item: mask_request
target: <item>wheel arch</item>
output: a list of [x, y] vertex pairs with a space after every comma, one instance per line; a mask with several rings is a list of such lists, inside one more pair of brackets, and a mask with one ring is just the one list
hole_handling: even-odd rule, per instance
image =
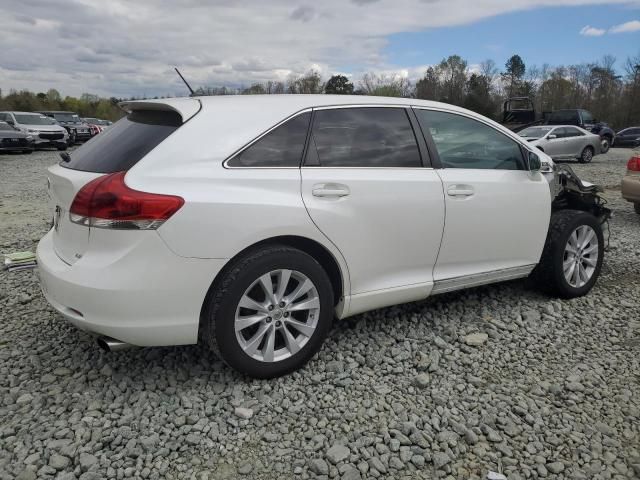
[[212, 282], [202, 303], [200, 317], [200, 326], [202, 326], [203, 316], [206, 304], [218, 287], [225, 274], [236, 262], [240, 258], [253, 251], [258, 250], [266, 246], [278, 245], [282, 245], [298, 249], [306, 253], [315, 259], [323, 268], [329, 277], [332, 287], [334, 295], [334, 305], [337, 305], [346, 294], [344, 285], [348, 285], [348, 272], [344, 271], [336, 257], [323, 245], [317, 241], [306, 237], [294, 235], [283, 235], [268, 238], [257, 242], [245, 248], [229, 259], [221, 270], [217, 273]]

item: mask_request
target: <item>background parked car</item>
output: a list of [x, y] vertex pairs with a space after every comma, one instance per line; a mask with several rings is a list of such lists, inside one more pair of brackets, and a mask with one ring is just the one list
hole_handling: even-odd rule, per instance
[[0, 112], [0, 120], [5, 122], [13, 126], [28, 135], [32, 135], [36, 148], [48, 148], [53, 147], [59, 150], [66, 150], [69, 137], [67, 131], [54, 120], [40, 113], [11, 111]]
[[628, 161], [626, 174], [623, 178], [621, 185], [621, 189], [622, 197], [626, 200], [633, 203], [636, 213], [640, 214], [640, 156], [634, 156]]
[[69, 111], [41, 111], [40, 113], [54, 119], [69, 132], [71, 145], [72, 144], [86, 141], [93, 137], [89, 125], [82, 120], [77, 113]]
[[640, 146], [640, 127], [630, 127], [620, 131], [616, 134], [615, 143], [615, 147], [630, 147], [634, 148]]
[[22, 132], [4, 121], [0, 121], [0, 151], [21, 152], [31, 153], [34, 149], [34, 140], [32, 135]]
[[589, 132], [579, 127], [568, 125], [553, 126], [549, 125], [541, 125], [527, 128], [519, 132], [519, 135], [550, 156], [555, 160], [568, 159], [577, 159], [582, 163], [589, 163], [592, 159], [594, 155], [601, 153], [601, 140], [599, 136]]
[[82, 120], [91, 125], [91, 124], [96, 125], [104, 129], [111, 125], [112, 125], [113, 121], [101, 119], [97, 118], [87, 117], [82, 119]]
[[606, 153], [615, 140], [615, 132], [609, 127], [607, 123], [597, 121], [589, 111], [582, 109], [564, 109], [551, 112], [547, 117], [545, 123], [547, 125], [566, 125], [577, 126], [592, 133], [596, 134], [600, 137], [601, 145], [600, 153]]

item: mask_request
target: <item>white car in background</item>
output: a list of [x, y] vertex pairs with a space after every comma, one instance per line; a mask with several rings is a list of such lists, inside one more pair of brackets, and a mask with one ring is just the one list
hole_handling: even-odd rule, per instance
[[67, 131], [54, 120], [40, 113], [13, 111], [0, 112], [0, 121], [4, 121], [24, 133], [33, 137], [35, 148], [47, 148], [52, 147], [61, 150], [66, 150], [69, 137]]
[[593, 186], [585, 186], [567, 167], [553, 166], [551, 185], [540, 170], [542, 154], [518, 135], [478, 114], [450, 105], [412, 99], [336, 95], [268, 95], [264, 96], [202, 97], [123, 102], [129, 114], [47, 172], [54, 226], [39, 243], [37, 254], [42, 289], [49, 303], [76, 326], [98, 335], [103, 348], [205, 343], [229, 365], [252, 376], [266, 378], [281, 375], [303, 366], [320, 347], [334, 320], [381, 307], [423, 299], [434, 294], [533, 275], [540, 287], [567, 299], [587, 294], [596, 282], [603, 260], [604, 242], [601, 225], [610, 216]]
[[519, 132], [519, 135], [527, 140], [531, 144], [544, 152], [555, 160], [577, 159], [581, 163], [590, 163], [594, 156], [601, 153], [601, 140], [599, 136], [579, 127], [570, 125], [549, 126], [541, 125], [526, 128]]

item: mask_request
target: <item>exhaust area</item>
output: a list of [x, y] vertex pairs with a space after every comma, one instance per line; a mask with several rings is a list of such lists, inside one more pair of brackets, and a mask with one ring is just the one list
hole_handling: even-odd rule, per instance
[[134, 348], [134, 346], [130, 344], [123, 342], [117, 340], [106, 336], [102, 336], [97, 338], [97, 343], [100, 348], [105, 351], [112, 352], [124, 350]]

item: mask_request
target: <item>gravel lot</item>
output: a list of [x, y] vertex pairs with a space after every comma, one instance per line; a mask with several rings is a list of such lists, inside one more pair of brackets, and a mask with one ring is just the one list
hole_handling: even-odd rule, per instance
[[[109, 354], [97, 349], [89, 336], [68, 325], [44, 302], [34, 272], [0, 272], [0, 479], [67, 479], [135, 478], [166, 479], [410, 478], [485, 479], [489, 471], [502, 472], [511, 480], [527, 478], [612, 479], [640, 478], [640, 219], [620, 197], [619, 184], [630, 149], [615, 149], [586, 165], [574, 165], [582, 178], [608, 186], [606, 195], [616, 214], [611, 223], [611, 244], [599, 282], [589, 296], [571, 301], [550, 300], [519, 281], [444, 295], [421, 302], [371, 312], [337, 324], [320, 354], [302, 371], [274, 381], [251, 381], [228, 369], [203, 347], [141, 349]], [[31, 155], [0, 155], [0, 253], [34, 249], [50, 218], [45, 193], [45, 167], [57, 161], [57, 152], [38, 152]]]

